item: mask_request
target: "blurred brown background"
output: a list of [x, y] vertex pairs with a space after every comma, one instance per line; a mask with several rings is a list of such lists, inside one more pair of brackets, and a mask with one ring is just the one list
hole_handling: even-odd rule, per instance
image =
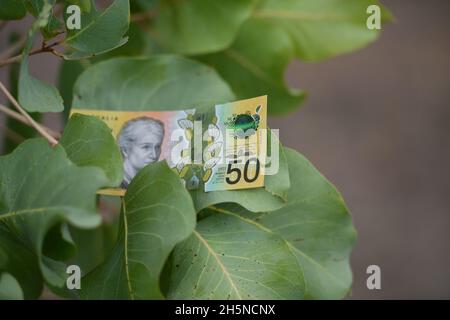
[[[286, 74], [290, 86], [305, 89], [310, 96], [300, 111], [285, 117], [270, 119], [272, 128], [280, 128], [281, 139], [285, 144], [302, 152], [335, 184], [343, 195], [352, 213], [358, 236], [351, 260], [354, 274], [353, 291], [349, 299], [379, 299], [450, 298], [450, 55], [450, 0], [385, 0], [385, 4], [392, 10], [397, 19], [396, 24], [385, 25], [385, 30], [379, 41], [363, 50], [316, 64], [293, 63]], [[32, 58], [31, 71], [40, 78], [55, 83], [58, 60], [50, 55], [39, 55]], [[366, 287], [366, 267], [372, 264], [380, 265], [382, 273], [382, 289], [370, 291]], [[45, 121], [56, 130], [61, 126], [51, 115]], [[5, 48], [5, 30], [0, 33], [0, 52]], [[0, 79], [7, 82], [6, 68], [1, 68]], [[0, 129], [4, 120], [0, 115]]]

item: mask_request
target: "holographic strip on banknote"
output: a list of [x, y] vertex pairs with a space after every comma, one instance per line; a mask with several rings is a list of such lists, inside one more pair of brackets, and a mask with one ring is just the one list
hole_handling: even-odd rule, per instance
[[72, 109], [71, 114], [79, 113], [98, 117], [106, 123], [117, 140], [123, 157], [124, 177], [119, 189], [104, 189], [101, 194], [123, 195], [130, 182], [141, 169], [150, 163], [165, 159], [168, 164], [180, 177], [189, 190], [202, 189], [206, 192], [260, 187], [264, 186], [264, 166], [266, 154], [267, 96], [218, 105], [212, 110], [200, 113], [193, 109], [178, 111], [127, 111], [80, 109]]

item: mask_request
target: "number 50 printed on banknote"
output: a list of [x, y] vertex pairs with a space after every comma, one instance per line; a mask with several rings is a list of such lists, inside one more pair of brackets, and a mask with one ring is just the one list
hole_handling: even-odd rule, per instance
[[264, 186], [264, 168], [266, 153], [267, 138], [266, 134], [267, 122], [267, 96], [255, 98], [215, 106], [215, 114], [214, 123], [209, 124], [208, 129], [209, 142], [204, 153], [204, 169], [208, 178], [205, 182], [205, 191], [229, 190], [260, 187]]
[[201, 188], [206, 192], [260, 187], [264, 186], [264, 167], [267, 149], [267, 96], [217, 105], [212, 110], [199, 112], [193, 109], [179, 111], [127, 111], [84, 109], [72, 109], [70, 114], [79, 113], [98, 117], [108, 125], [120, 148], [123, 157], [124, 177], [119, 189], [109, 189], [101, 192], [105, 194], [123, 195], [127, 187], [142, 168], [151, 163], [165, 159], [170, 167], [178, 174], [188, 189], [193, 190]]

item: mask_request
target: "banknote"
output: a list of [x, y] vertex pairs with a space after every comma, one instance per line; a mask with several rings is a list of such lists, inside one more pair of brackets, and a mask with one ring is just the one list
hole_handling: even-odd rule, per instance
[[209, 142], [204, 153], [204, 169], [206, 174], [204, 188], [205, 192], [214, 191], [264, 187], [264, 168], [266, 153], [267, 137], [266, 133], [267, 125], [267, 97], [264, 96], [215, 106], [215, 122], [208, 125]]
[[105, 122], [116, 139], [123, 158], [124, 178], [119, 188], [103, 190], [99, 193], [111, 195], [123, 195], [126, 189], [138, 172], [147, 165], [156, 161], [165, 160], [170, 168], [179, 175], [188, 190], [202, 190], [206, 192], [260, 187], [264, 186], [264, 165], [266, 153], [267, 96], [217, 105], [210, 110], [189, 109], [178, 111], [127, 111], [84, 109], [72, 109], [70, 114], [79, 113], [97, 117]]

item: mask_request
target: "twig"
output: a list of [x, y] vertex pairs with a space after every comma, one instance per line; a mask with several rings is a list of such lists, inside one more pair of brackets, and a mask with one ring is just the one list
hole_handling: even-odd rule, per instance
[[62, 58], [64, 58], [64, 54], [52, 48], [50, 52], [56, 56]]
[[[1, 104], [0, 105], [0, 112], [2, 112], [8, 116], [14, 119], [27, 125], [31, 125], [30, 124], [26, 118], [20, 114], [13, 110]], [[61, 134], [41, 124], [40, 125], [40, 126], [56, 139], [60, 139], [61, 138]]]
[[22, 34], [18, 40], [13, 44], [9, 47], [4, 50], [4, 51], [0, 53], [0, 61], [6, 59], [12, 55], [16, 53], [16, 51], [20, 49], [25, 43], [27, 39], [27, 35], [26, 34]]
[[53, 147], [55, 145], [59, 142], [53, 137], [25, 111], [19, 104], [16, 100], [6, 88], [0, 80], [0, 88], [6, 96], [18, 111], [27, 119], [28, 123], [40, 133]]
[[0, 129], [4, 132], [5, 136], [15, 143], [18, 144], [19, 144], [25, 140], [25, 137], [10, 129], [5, 126], [0, 126]]
[[61, 14], [63, 10], [63, 5], [55, 4], [55, 5], [52, 10], [53, 10], [53, 14], [55, 17], [59, 17]]
[[[63, 39], [55, 42], [49, 45], [44, 44], [41, 48], [37, 48], [33, 50], [29, 53], [29, 56], [45, 52], [50, 52], [54, 54], [55, 54], [55, 50], [52, 48], [60, 44], [65, 40]], [[4, 60], [0, 61], [0, 67], [4, 66], [5, 65], [21, 61], [22, 57], [22, 53], [13, 57], [8, 58]]]

